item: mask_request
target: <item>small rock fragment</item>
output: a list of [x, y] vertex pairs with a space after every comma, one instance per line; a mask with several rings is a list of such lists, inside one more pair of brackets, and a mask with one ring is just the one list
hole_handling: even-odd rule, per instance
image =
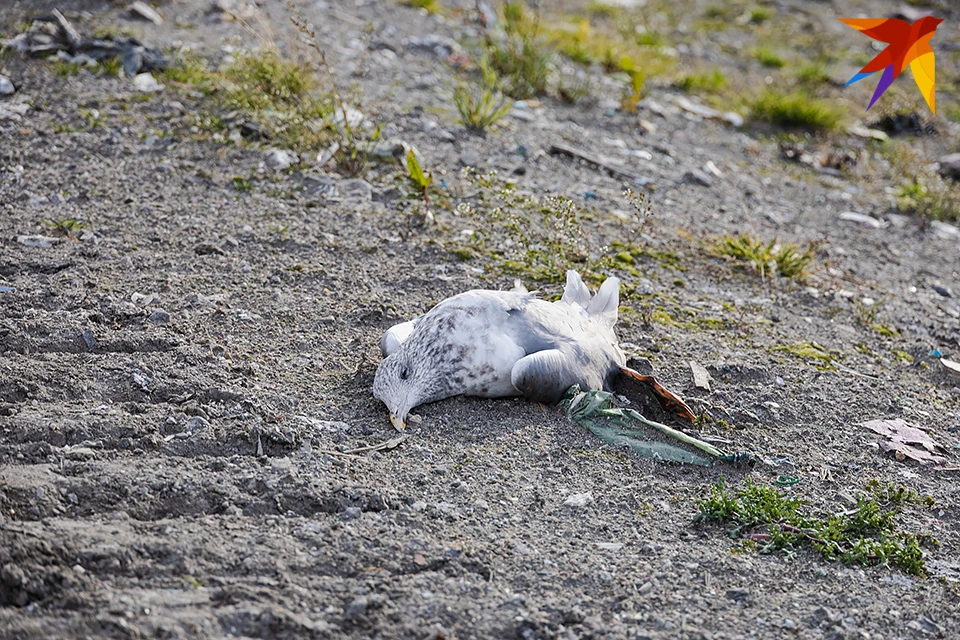
[[476, 152], [468, 151], [461, 154], [460, 159], [461, 164], [467, 167], [474, 167], [478, 164], [480, 160], [479, 156]]
[[191, 432], [197, 432], [207, 428], [211, 425], [206, 419], [200, 416], [192, 416], [186, 421], [185, 428]]
[[349, 620], [355, 620], [366, 613], [368, 606], [368, 599], [364, 596], [359, 596], [349, 603], [345, 609], [344, 617]]
[[195, 253], [198, 255], [224, 255], [223, 250], [211, 243], [205, 242], [197, 244], [194, 248]]
[[708, 188], [712, 186], [712, 180], [709, 175], [699, 170], [695, 170], [689, 171], [684, 174], [682, 181], [685, 183], [708, 187]]
[[859, 123], [848, 127], [848, 133], [862, 138], [878, 140], [879, 141], [887, 141], [889, 138], [888, 134], [881, 130], [869, 128]]
[[745, 589], [735, 588], [737, 589], [728, 589], [726, 592], [726, 597], [736, 602], [742, 602], [746, 600], [749, 596], [749, 592]]
[[693, 375], [695, 387], [710, 392], [711, 388], [710, 384], [712, 379], [708, 371], [700, 364], [694, 361], [690, 361], [690, 367]]
[[42, 236], [43, 235], [21, 235], [17, 237], [17, 242], [22, 245], [33, 248], [41, 248], [46, 249], [62, 242], [62, 238]]
[[16, 89], [12, 81], [7, 77], [3, 75], [0, 75], [0, 96], [8, 96], [13, 94]]
[[298, 156], [294, 153], [286, 150], [278, 149], [269, 149], [266, 154], [265, 162], [268, 168], [274, 171], [281, 171], [287, 169], [299, 161]]
[[587, 492], [585, 493], [569, 495], [564, 501], [564, 505], [573, 507], [581, 508], [586, 506], [594, 501], [592, 492]]
[[338, 183], [337, 188], [341, 195], [345, 198], [351, 201], [362, 202], [370, 202], [373, 197], [373, 190], [371, 185], [363, 179], [348, 179]]
[[858, 223], [864, 226], [875, 229], [882, 229], [888, 227], [889, 223], [885, 221], [877, 219], [869, 215], [851, 211], [843, 212], [838, 216], [838, 220]]
[[165, 86], [158, 83], [151, 73], [139, 73], [134, 76], [133, 81], [134, 87], [139, 91], [146, 93], [150, 93], [162, 91]]
[[163, 18], [157, 11], [145, 3], [141, 0], [138, 0], [127, 7], [127, 13], [132, 18], [147, 21], [159, 25], [163, 23]]
[[942, 296], [948, 298], [953, 297], [953, 292], [951, 288], [942, 286], [943, 285], [935, 284], [931, 286], [933, 290]]
[[960, 153], [954, 153], [941, 157], [939, 160], [940, 169], [939, 169], [941, 176], [955, 180], [960, 182]]
[[157, 310], [152, 312], [148, 318], [148, 321], [155, 324], [165, 324], [169, 323], [171, 318], [170, 314], [166, 311], [162, 310]]

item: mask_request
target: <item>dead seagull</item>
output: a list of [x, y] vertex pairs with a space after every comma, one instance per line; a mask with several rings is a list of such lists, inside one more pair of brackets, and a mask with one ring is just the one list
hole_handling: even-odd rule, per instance
[[552, 303], [541, 300], [521, 287], [512, 291], [473, 290], [448, 298], [417, 319], [391, 327], [380, 342], [384, 358], [376, 372], [372, 393], [388, 407], [393, 427], [403, 431], [408, 413], [416, 406], [461, 394], [491, 398], [522, 395], [534, 401], [555, 404], [570, 386], [578, 383], [583, 390], [608, 389], [612, 377], [624, 370], [625, 356], [619, 347], [613, 329], [618, 317], [619, 280], [613, 276], [605, 280], [594, 298], [577, 273], [569, 270], [562, 299]]

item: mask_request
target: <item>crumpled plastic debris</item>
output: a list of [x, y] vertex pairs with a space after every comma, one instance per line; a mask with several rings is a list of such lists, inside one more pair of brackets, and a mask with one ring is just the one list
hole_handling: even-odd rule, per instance
[[[634, 409], [613, 407], [613, 393], [602, 391], [581, 391], [579, 385], [572, 385], [563, 396], [560, 405], [568, 417], [606, 443], [616, 445], [625, 445], [641, 456], [653, 459], [709, 467], [721, 462], [736, 464], [751, 464], [754, 460], [753, 456], [747, 453], [729, 454], [708, 443], [663, 424], [647, 419]], [[658, 437], [667, 436], [678, 442], [674, 444]]]
[[79, 63], [91, 60], [98, 62], [105, 59], [118, 57], [122, 59], [124, 73], [129, 76], [152, 71], [162, 71], [169, 66], [169, 61], [156, 50], [145, 46], [135, 38], [127, 36], [117, 36], [111, 39], [91, 39], [83, 38], [58, 9], [54, 9], [50, 15], [37, 18], [26, 31], [4, 42], [7, 47], [33, 55], [41, 56], [57, 54], [61, 52]]

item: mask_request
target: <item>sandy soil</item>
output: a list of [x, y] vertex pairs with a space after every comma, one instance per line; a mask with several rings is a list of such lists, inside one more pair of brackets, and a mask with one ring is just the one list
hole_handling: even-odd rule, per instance
[[[275, 173], [263, 165], [267, 144], [238, 146], [194, 139], [180, 113], [202, 107], [202, 100], [175, 86], [145, 98], [126, 80], [85, 72], [60, 78], [46, 62], [11, 55], [1, 64], [33, 106], [19, 121], [0, 120], [0, 284], [16, 288], [0, 299], [0, 638], [119, 638], [941, 638], [960, 637], [958, 476], [885, 457], [860, 422], [903, 416], [954, 452], [960, 420], [957, 385], [933, 367], [911, 366], [896, 356], [935, 348], [956, 359], [960, 344], [960, 236], [894, 215], [884, 184], [818, 174], [779, 158], [777, 141], [765, 133], [693, 117], [672, 106], [676, 90], [652, 82], [648, 98], [664, 108], [629, 114], [595, 103], [572, 107], [548, 98], [483, 138], [458, 128], [448, 99], [429, 84], [453, 78], [443, 58], [409, 45], [409, 37], [436, 34], [462, 41], [470, 15], [429, 16], [392, 2], [318, 3], [305, 7], [344, 82], [359, 81], [367, 111], [420, 151], [452, 203], [436, 209], [437, 225], [419, 225], [395, 199], [395, 167], [379, 167], [332, 199], [312, 192], [314, 168]], [[940, 539], [928, 560], [932, 576], [922, 580], [885, 567], [845, 567], [808, 553], [742, 554], [721, 529], [695, 526], [696, 503], [722, 475], [734, 487], [744, 481], [742, 470], [688, 468], [652, 462], [601, 443], [552, 409], [518, 400], [452, 399], [423, 407], [405, 442], [393, 449], [350, 457], [339, 453], [396, 436], [370, 392], [382, 330], [470, 287], [510, 288], [514, 279], [487, 256], [458, 260], [463, 229], [490, 228], [493, 243], [506, 238], [459, 169], [466, 154], [476, 154], [478, 171], [512, 176], [523, 193], [567, 195], [591, 213], [582, 225], [595, 252], [623, 235], [624, 180], [544, 152], [557, 141], [604, 155], [655, 183], [643, 245], [677, 259], [638, 258], [635, 274], [619, 272], [630, 292], [617, 334], [669, 386], [729, 425], [705, 425], [702, 430], [764, 460], [747, 475], [758, 483], [793, 474], [801, 481], [786, 490], [828, 513], [874, 478], [933, 496], [935, 507], [908, 509], [897, 524]], [[20, 22], [56, 5], [85, 32], [110, 23], [132, 29], [156, 47], [191, 44], [210, 56], [254, 41], [238, 24], [210, 22], [205, 1], [162, 4], [163, 26], [129, 22], [120, 6], [99, 2], [19, 2], [0, 5], [0, 31], [9, 36]], [[822, 241], [817, 263], [804, 283], [764, 280], [705, 253], [701, 238], [748, 230], [792, 242]], [[87, 225], [79, 239], [26, 247], [18, 236], [51, 234], [41, 220], [75, 218]], [[809, 340], [841, 353], [843, 369], [827, 371], [777, 348]], [[375, 43], [364, 78], [351, 77], [364, 23], [373, 18]], [[956, 125], [939, 120], [947, 135], [917, 142], [932, 158], [953, 148]], [[885, 301], [875, 320], [898, 333], [877, 332], [857, 313], [865, 298]], [[894, 3], [823, 3], [833, 11], [890, 13]], [[877, 230], [837, 219], [846, 210], [896, 222]], [[703, 363], [715, 378], [711, 393], [694, 388], [689, 361]], [[293, 41], [280, 2], [266, 7], [278, 39]], [[722, 173], [706, 187], [683, 179], [710, 160]], [[584, 507], [566, 506], [566, 497], [589, 491], [594, 499]], [[862, 139], [840, 135], [841, 145], [862, 149]], [[254, 188], [239, 192], [233, 177], [246, 176]], [[473, 203], [472, 214], [451, 211], [462, 200]], [[455, 134], [443, 141], [428, 120]], [[645, 133], [638, 116], [657, 126]]]

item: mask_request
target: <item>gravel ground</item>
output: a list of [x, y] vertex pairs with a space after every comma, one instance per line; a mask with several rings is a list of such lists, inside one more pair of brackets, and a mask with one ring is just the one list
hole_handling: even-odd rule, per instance
[[[959, 638], [957, 474], [886, 457], [862, 421], [904, 417], [955, 453], [960, 425], [960, 388], [936, 366], [911, 366], [900, 356], [936, 350], [960, 360], [960, 234], [895, 214], [884, 183], [859, 174], [823, 175], [779, 158], [777, 140], [766, 132], [696, 117], [675, 106], [676, 90], [652, 81], [638, 116], [609, 108], [600, 76], [594, 78], [600, 99], [573, 106], [549, 98], [514, 112], [497, 131], [477, 137], [456, 126], [449, 99], [431, 85], [453, 82], [445, 59], [409, 40], [433, 34], [467, 44], [477, 28], [467, 11], [431, 16], [396, 3], [356, 1], [304, 5], [342, 83], [358, 82], [367, 112], [420, 152], [450, 204], [435, 206], [436, 224], [421, 225], [397, 196], [396, 166], [373, 166], [363, 183], [329, 172], [337, 197], [318, 195], [312, 159], [279, 173], [266, 165], [268, 144], [228, 144], [190, 135], [185, 114], [203, 108], [204, 98], [176, 85], [154, 94], [137, 93], [129, 80], [89, 72], [59, 76], [51, 63], [10, 54], [0, 65], [19, 88], [0, 108], [28, 97], [32, 107], [16, 119], [0, 119], [0, 284], [15, 288], [0, 297], [0, 637], [181, 638]], [[514, 278], [486, 254], [458, 260], [464, 229], [489, 228], [490, 199], [473, 197], [478, 184], [459, 173], [464, 162], [512, 179], [523, 194], [563, 194], [589, 212], [582, 227], [596, 251], [632, 231], [615, 214], [628, 210], [622, 179], [548, 151], [553, 144], [568, 144], [613, 160], [656, 186], [635, 266], [617, 271], [627, 289], [617, 333], [635, 358], [691, 403], [722, 419], [699, 429], [763, 460], [753, 470], [668, 466], [603, 444], [552, 408], [515, 400], [452, 399], [421, 407], [405, 441], [392, 449], [349, 455], [341, 453], [394, 438], [386, 411], [370, 394], [383, 330], [469, 288], [510, 288]], [[897, 525], [940, 539], [928, 555], [931, 578], [918, 578], [887, 567], [843, 566], [801, 549], [793, 554], [741, 552], [721, 528], [696, 525], [697, 504], [718, 479], [772, 483], [782, 473], [800, 478], [787, 492], [828, 513], [874, 478], [934, 497], [934, 507], [906, 509]], [[128, 21], [121, 5], [79, 1], [2, 3], [0, 33], [12, 35], [22, 21], [57, 6], [84, 32], [120, 24], [156, 47], [187, 45], [213, 57], [256, 42], [247, 29], [208, 15], [208, 3], [190, 0], [161, 5], [162, 26]], [[817, 260], [803, 283], [755, 276], [705, 252], [702, 239], [735, 231], [798, 243], [821, 242]], [[781, 349], [808, 341], [836, 351], [842, 367], [830, 370]], [[956, 148], [957, 126], [940, 117], [941, 136], [916, 140], [931, 160]], [[283, 44], [293, 42], [281, 2], [255, 12]], [[889, 15], [893, 2], [822, 3], [836, 14]], [[42, 220], [78, 219], [86, 226], [71, 239], [31, 240], [23, 236], [56, 237]], [[713, 377], [712, 391], [695, 388], [689, 362], [704, 364]], [[793, 2], [781, 2], [781, 16], [828, 21]], [[846, 210], [874, 215], [883, 229], [838, 219]], [[859, 153], [864, 140], [839, 133], [832, 142]], [[710, 162], [719, 170], [704, 184], [691, 174]], [[957, 28], [945, 22], [938, 39], [957, 40]], [[871, 301], [884, 300], [875, 317], [864, 317]], [[494, 224], [491, 243], [512, 237]], [[361, 34], [372, 18], [374, 47]]]

